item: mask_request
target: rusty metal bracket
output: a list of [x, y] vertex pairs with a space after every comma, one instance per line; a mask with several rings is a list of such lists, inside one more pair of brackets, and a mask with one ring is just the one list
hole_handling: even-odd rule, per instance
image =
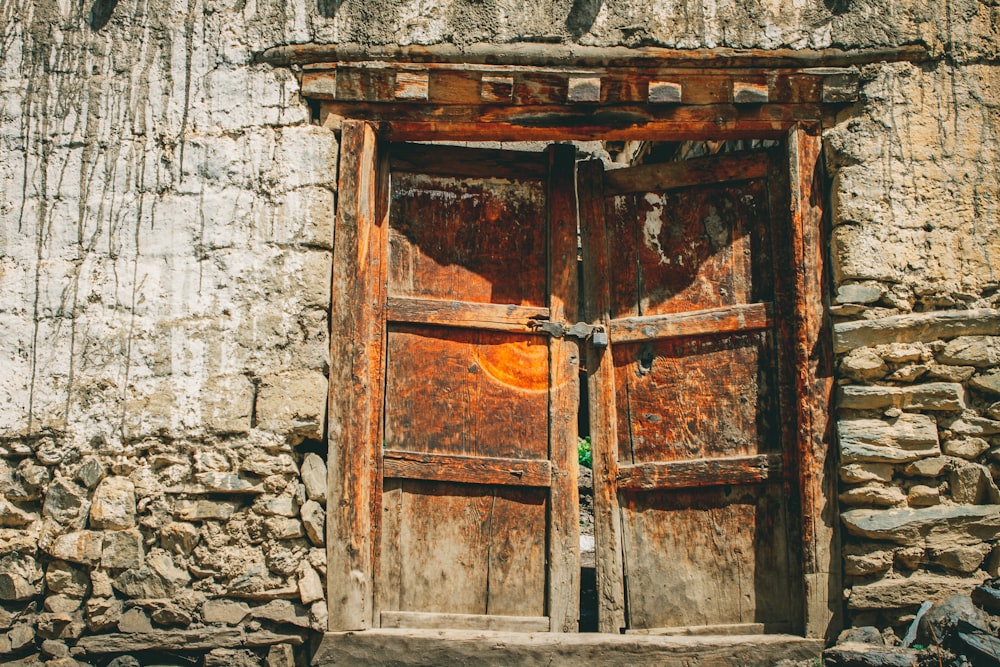
[[569, 325], [565, 323], [545, 321], [536, 321], [530, 326], [557, 338], [573, 337], [582, 341], [589, 339], [595, 347], [603, 348], [608, 346], [608, 336], [604, 327], [600, 325], [592, 325], [582, 322]]

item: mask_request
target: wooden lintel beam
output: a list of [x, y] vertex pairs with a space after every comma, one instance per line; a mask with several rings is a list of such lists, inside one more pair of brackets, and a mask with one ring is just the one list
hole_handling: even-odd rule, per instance
[[551, 466], [549, 461], [545, 460], [461, 456], [403, 451], [390, 449], [383, 452], [383, 477], [388, 478], [411, 479], [479, 484], [492, 484], [534, 487], [547, 487], [551, 485]]
[[684, 461], [646, 463], [619, 467], [617, 477], [619, 490], [632, 490], [675, 489], [733, 484], [743, 484], [777, 480], [782, 479], [783, 463], [781, 454], [733, 457]]
[[274, 47], [255, 54], [254, 61], [278, 66], [307, 65], [322, 63], [380, 60], [403, 61], [415, 63], [451, 63], [550, 66], [647, 68], [664, 66], [705, 68], [850, 66], [879, 62], [924, 62], [932, 58], [928, 48], [918, 44], [889, 47], [850, 50], [834, 49], [735, 49], [731, 48], [689, 49], [606, 47], [522, 43], [518, 44], [479, 44], [460, 46], [450, 44], [397, 46], [374, 46], [363, 44], [293, 44]]

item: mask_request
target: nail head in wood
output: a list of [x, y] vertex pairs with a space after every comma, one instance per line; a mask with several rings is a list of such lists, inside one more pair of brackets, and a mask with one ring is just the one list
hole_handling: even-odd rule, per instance
[[649, 85], [648, 100], [649, 103], [659, 103], [663, 104], [670, 103], [681, 103], [682, 85], [676, 82], [658, 81], [650, 81]]

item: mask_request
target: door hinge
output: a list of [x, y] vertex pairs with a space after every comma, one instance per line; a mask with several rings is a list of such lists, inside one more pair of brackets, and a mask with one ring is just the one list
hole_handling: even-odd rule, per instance
[[591, 325], [580, 321], [571, 325], [559, 322], [543, 321], [535, 321], [531, 324], [532, 328], [537, 329], [554, 337], [559, 338], [573, 337], [582, 340], [589, 340], [596, 347], [603, 348], [608, 346], [608, 335], [603, 325]]

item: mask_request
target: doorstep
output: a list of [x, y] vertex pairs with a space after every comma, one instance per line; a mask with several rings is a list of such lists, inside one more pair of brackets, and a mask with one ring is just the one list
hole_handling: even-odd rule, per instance
[[670, 667], [774, 667], [783, 661], [799, 662], [818, 658], [824, 646], [823, 641], [782, 634], [756, 635], [711, 635], [691, 636], [615, 635], [595, 633], [566, 634], [550, 633], [527, 633], [450, 630], [377, 629], [353, 632], [325, 633], [311, 664], [320, 667], [335, 665], [381, 665], [414, 666], [459, 665], [464, 667], [514, 665], [572, 665], [579, 667], [586, 665], [616, 666], [651, 665]]

